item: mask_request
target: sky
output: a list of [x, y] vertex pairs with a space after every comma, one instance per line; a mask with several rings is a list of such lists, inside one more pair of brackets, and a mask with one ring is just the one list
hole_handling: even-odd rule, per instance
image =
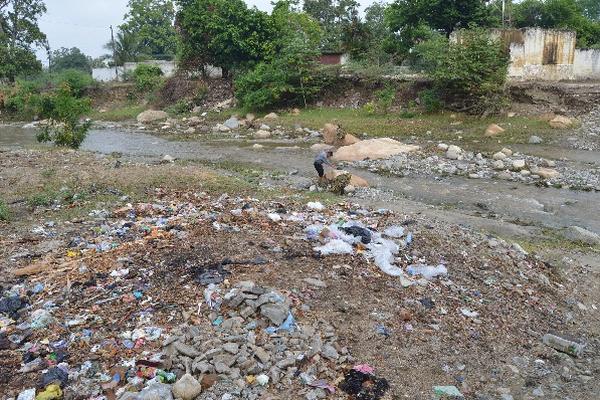
[[[40, 27], [47, 36], [52, 49], [77, 47], [88, 56], [97, 57], [107, 52], [103, 47], [110, 39], [110, 25], [117, 26], [123, 22], [123, 17], [126, 13], [128, 0], [45, 0], [48, 11], [40, 20]], [[247, 4], [265, 11], [271, 11], [271, 0], [246, 0]], [[375, 0], [359, 0], [363, 8], [371, 4]], [[38, 57], [47, 63], [47, 57], [44, 51], [38, 51]]]

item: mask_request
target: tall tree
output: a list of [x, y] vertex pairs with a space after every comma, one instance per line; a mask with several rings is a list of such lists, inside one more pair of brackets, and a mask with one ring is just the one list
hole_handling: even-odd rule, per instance
[[92, 70], [90, 58], [83, 54], [80, 49], [74, 47], [70, 49], [63, 48], [53, 51], [50, 58], [50, 70], [54, 72], [70, 69], [74, 69], [90, 73]]
[[114, 43], [111, 41], [104, 46], [105, 49], [110, 51], [112, 53], [106, 56], [113, 59], [113, 64], [120, 66], [127, 62], [135, 62], [144, 59], [139, 42], [138, 37], [128, 31], [118, 31], [115, 37]]
[[176, 24], [181, 36], [181, 63], [184, 68], [201, 70], [208, 63], [222, 68], [226, 73], [232, 69], [241, 68], [269, 57], [274, 52], [274, 39], [276, 35], [273, 22], [269, 15], [254, 8], [249, 9], [243, 0], [178, 0], [178, 9]]
[[324, 31], [324, 36], [322, 46], [323, 50], [328, 51], [341, 51], [343, 46], [345, 32], [347, 37], [352, 37], [354, 33], [348, 34], [353, 31], [353, 24], [355, 30], [359, 27], [355, 24], [358, 20], [358, 9], [359, 3], [354, 0], [305, 0], [303, 10], [318, 21]]
[[153, 58], [162, 59], [172, 59], [176, 53], [177, 43], [177, 35], [174, 27], [175, 11], [174, 2], [171, 0], [129, 0], [128, 6], [129, 10], [125, 17], [125, 23], [120, 26], [121, 31], [130, 33], [137, 38], [140, 50], [142, 52]]
[[41, 47], [48, 48], [46, 37], [38, 25], [38, 19], [47, 11], [43, 0], [0, 0], [0, 60], [0, 79], [8, 79], [13, 81], [18, 74], [25, 74], [41, 70], [41, 63], [35, 58], [34, 47]]

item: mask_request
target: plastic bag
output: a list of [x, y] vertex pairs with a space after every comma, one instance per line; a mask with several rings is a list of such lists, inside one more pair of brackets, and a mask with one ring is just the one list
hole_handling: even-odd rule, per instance
[[418, 265], [412, 265], [407, 268], [407, 272], [412, 276], [419, 275], [423, 276], [426, 279], [431, 279], [436, 277], [440, 275], [447, 275], [447, 269], [444, 265], [432, 266], [421, 264]]
[[348, 243], [340, 239], [333, 239], [323, 246], [315, 247], [314, 250], [319, 252], [324, 256], [328, 255], [337, 254], [353, 254], [354, 250], [352, 246]]
[[399, 226], [391, 226], [387, 228], [386, 228], [384, 232], [385, 235], [392, 238], [400, 238], [404, 236], [405, 230], [403, 227]]
[[368, 254], [374, 259], [374, 263], [379, 267], [381, 271], [391, 276], [404, 276], [403, 270], [393, 264], [396, 255], [399, 251], [398, 245], [392, 241], [380, 238], [378, 242], [372, 242], [368, 247], [370, 253]]

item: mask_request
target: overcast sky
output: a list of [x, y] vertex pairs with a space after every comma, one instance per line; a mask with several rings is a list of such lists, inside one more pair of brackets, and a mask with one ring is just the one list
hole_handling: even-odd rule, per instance
[[[106, 53], [102, 46], [110, 40], [110, 25], [116, 26], [120, 25], [127, 10], [128, 0], [45, 0], [48, 11], [40, 21], [40, 27], [47, 36], [52, 49], [78, 47], [86, 54], [95, 57]], [[271, 0], [245, 0], [251, 6], [257, 6], [260, 10], [271, 11]], [[375, 0], [359, 0], [363, 8], [371, 4]], [[37, 55], [47, 63], [45, 53], [40, 51]]]

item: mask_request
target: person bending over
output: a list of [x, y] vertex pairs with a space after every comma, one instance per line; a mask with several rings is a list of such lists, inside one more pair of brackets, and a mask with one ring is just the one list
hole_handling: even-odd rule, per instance
[[330, 151], [322, 151], [315, 157], [314, 166], [318, 174], [320, 183], [324, 180], [325, 173], [324, 166], [328, 166], [332, 168], [336, 167], [331, 163], [330, 159], [333, 155], [333, 151], [329, 150]]

